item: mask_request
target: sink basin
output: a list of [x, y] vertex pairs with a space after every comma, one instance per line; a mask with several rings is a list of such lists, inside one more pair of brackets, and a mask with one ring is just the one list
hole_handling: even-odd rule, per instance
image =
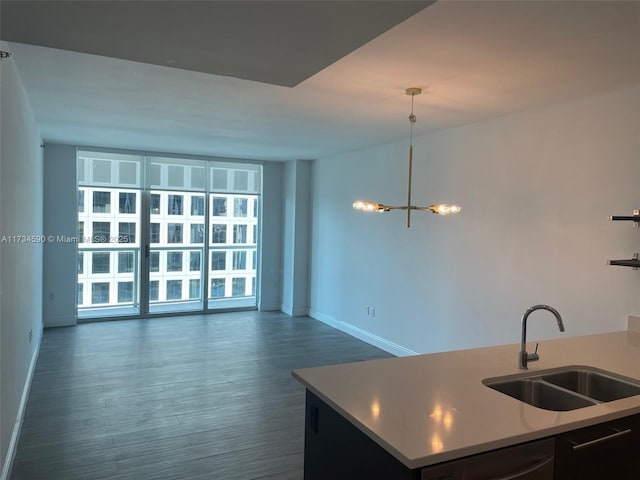
[[609, 372], [586, 366], [572, 366], [532, 373], [528, 372], [521, 375], [487, 379], [483, 381], [485, 385], [499, 392], [538, 408], [555, 411], [567, 411], [625, 398], [640, 394], [640, 382]]
[[597, 400], [601, 402], [607, 402], [636, 395], [640, 395], [640, 385], [635, 384], [619, 378], [615, 378], [610, 375], [588, 370], [572, 370], [543, 376], [542, 379], [550, 383]]
[[539, 408], [556, 411], [566, 411], [598, 404], [597, 402], [571, 393], [544, 382], [533, 379], [520, 379], [498, 383], [489, 384], [490, 387], [509, 396]]

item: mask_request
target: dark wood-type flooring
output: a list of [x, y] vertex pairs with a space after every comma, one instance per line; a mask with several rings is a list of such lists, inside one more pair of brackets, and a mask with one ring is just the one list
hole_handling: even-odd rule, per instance
[[291, 318], [279, 313], [261, 313], [253, 311], [220, 314], [106, 322], [45, 330], [11, 477], [15, 480], [90, 480], [94, 479], [131, 480], [163, 479], [204, 480], [267, 479], [302, 480], [304, 433], [304, 388], [291, 377], [290, 370], [297, 368], [388, 357], [387, 353], [309, 318]]

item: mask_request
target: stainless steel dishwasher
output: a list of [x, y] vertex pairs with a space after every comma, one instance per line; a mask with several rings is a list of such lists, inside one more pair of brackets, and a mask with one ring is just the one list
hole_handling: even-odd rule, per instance
[[549, 438], [515, 446], [492, 451], [422, 469], [420, 480], [554, 480], [554, 438]]

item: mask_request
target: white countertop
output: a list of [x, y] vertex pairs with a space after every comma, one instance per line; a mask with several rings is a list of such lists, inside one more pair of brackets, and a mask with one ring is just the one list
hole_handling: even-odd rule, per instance
[[[482, 381], [488, 378], [525, 373], [517, 367], [519, 344], [404, 357], [294, 370], [294, 377], [408, 467], [416, 468], [552, 435], [640, 412], [640, 395], [565, 412], [556, 412], [536, 408], [485, 386]], [[529, 373], [571, 365], [590, 366], [640, 380], [640, 333], [617, 332], [605, 334], [541, 341], [538, 350], [540, 361], [529, 363]]]

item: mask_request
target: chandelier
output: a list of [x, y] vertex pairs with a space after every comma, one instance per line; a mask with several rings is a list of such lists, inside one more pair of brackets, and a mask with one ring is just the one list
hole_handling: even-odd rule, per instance
[[408, 166], [408, 177], [407, 200], [406, 205], [394, 206], [374, 202], [358, 200], [353, 203], [353, 209], [364, 212], [388, 212], [392, 210], [407, 210], [407, 229], [411, 226], [411, 210], [426, 211], [441, 215], [446, 215], [460, 212], [461, 208], [457, 205], [441, 204], [433, 204], [425, 207], [412, 205], [411, 201], [412, 187], [413, 140], [413, 128], [416, 121], [416, 117], [414, 113], [414, 97], [422, 92], [422, 88], [407, 88], [405, 92], [407, 95], [411, 95], [411, 113], [408, 118], [410, 123], [410, 140]]

